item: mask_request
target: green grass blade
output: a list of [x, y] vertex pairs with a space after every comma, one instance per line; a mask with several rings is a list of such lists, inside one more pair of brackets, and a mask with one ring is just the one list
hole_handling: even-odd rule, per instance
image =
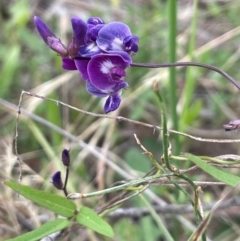
[[78, 223], [82, 225], [99, 233], [112, 238], [113, 236], [114, 238], [114, 233], [111, 226], [94, 212], [94, 211], [89, 208], [85, 207], [82, 207], [79, 212], [76, 218]]
[[56, 219], [58, 220], [51, 221], [42, 225], [42, 226], [32, 231], [19, 236], [15, 238], [6, 240], [7, 241], [35, 241], [47, 236], [55, 232], [63, 229], [69, 226], [70, 222], [69, 220], [63, 219]]
[[[180, 130], [183, 131], [186, 125], [188, 125], [187, 121], [189, 112], [188, 112], [190, 104], [191, 104], [192, 98], [196, 85], [197, 79], [195, 75], [193, 74], [197, 71], [189, 67], [186, 71], [186, 77], [184, 89], [183, 93], [184, 99], [183, 108], [180, 121]], [[191, 61], [193, 61], [193, 56], [195, 48], [196, 35], [197, 23], [198, 3], [198, 0], [194, 0], [193, 3], [193, 16], [191, 26], [191, 33], [188, 51], [189, 59]]]
[[170, 233], [165, 226], [159, 214], [158, 215], [152, 206], [142, 194], [139, 195], [139, 196], [142, 200], [146, 206], [149, 210], [150, 213], [154, 220], [157, 224], [163, 235], [165, 239], [164, 240], [170, 241], [174, 241], [174, 240]]
[[14, 79], [14, 76], [16, 72], [19, 67], [19, 58], [21, 50], [19, 46], [12, 46], [8, 51], [6, 55], [4, 58], [2, 69], [0, 77], [1, 82], [0, 95], [2, 97], [6, 96], [9, 90], [9, 88], [12, 83]]
[[218, 180], [223, 182], [231, 186], [235, 187], [240, 181], [240, 177], [224, 171], [213, 166], [212, 166], [204, 161], [198, 157], [191, 154], [186, 154], [187, 158], [188, 158], [198, 166], [204, 171], [212, 176]]
[[67, 217], [71, 217], [73, 216], [76, 209], [76, 205], [72, 201], [67, 199], [67, 198], [59, 196], [58, 195], [39, 190], [34, 189], [28, 186], [24, 185], [15, 182], [9, 181], [5, 181], [7, 182], [4, 182], [7, 186], [11, 188], [17, 192], [21, 195], [46, 208], [62, 216]]
[[[176, 45], [177, 25], [177, 1], [175, 0], [170, 0], [168, 1], [169, 31], [169, 62], [176, 62]], [[169, 89], [170, 97], [169, 101], [170, 103], [171, 113], [173, 124], [174, 131], [179, 129], [178, 124], [178, 117], [176, 108], [177, 106], [177, 94], [176, 73], [176, 69], [174, 68], [169, 68]], [[179, 137], [180, 136], [176, 135], [174, 136], [175, 146], [174, 144], [175, 152], [176, 154], [180, 153], [180, 146]]]

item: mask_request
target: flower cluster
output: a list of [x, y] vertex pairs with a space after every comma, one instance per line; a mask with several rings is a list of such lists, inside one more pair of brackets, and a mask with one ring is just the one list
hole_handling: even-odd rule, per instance
[[71, 19], [73, 34], [72, 40], [67, 47], [55, 35], [41, 19], [35, 16], [34, 19], [35, 24], [40, 35], [48, 46], [62, 57], [62, 67], [67, 70], [78, 70], [86, 83], [86, 89], [91, 94], [100, 97], [108, 97], [103, 110], [107, 113], [115, 110], [119, 107], [121, 100], [120, 96], [121, 96], [122, 89], [128, 87], [128, 84], [124, 79], [126, 75], [125, 69], [130, 66], [132, 60], [131, 56], [138, 51], [138, 37], [132, 35], [128, 26], [120, 22], [113, 22], [105, 24], [103, 20], [97, 17], [90, 18], [86, 23], [76, 16]]

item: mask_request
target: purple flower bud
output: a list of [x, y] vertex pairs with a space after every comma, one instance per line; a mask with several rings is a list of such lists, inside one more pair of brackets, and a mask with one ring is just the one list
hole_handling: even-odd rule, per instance
[[63, 57], [68, 56], [68, 52], [66, 47], [62, 44], [60, 39], [55, 36], [55, 35], [41, 19], [36, 16], [34, 18], [35, 27], [36, 26], [39, 33], [44, 41], [52, 50], [56, 52]]
[[65, 166], [69, 166], [70, 164], [70, 159], [69, 150], [65, 149], [62, 151], [62, 161]]
[[89, 24], [96, 25], [100, 24], [104, 24], [105, 23], [101, 18], [97, 17], [92, 17], [88, 19], [87, 22]]
[[227, 124], [223, 125], [223, 126], [225, 130], [226, 131], [239, 130], [240, 128], [240, 119], [231, 121]]
[[52, 177], [52, 182], [55, 187], [60, 190], [64, 189], [63, 188], [63, 183], [61, 179], [61, 172], [59, 171], [55, 173], [54, 173]]

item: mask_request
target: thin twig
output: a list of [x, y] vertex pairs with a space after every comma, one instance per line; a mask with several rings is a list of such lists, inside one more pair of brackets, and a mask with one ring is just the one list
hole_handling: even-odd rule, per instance
[[19, 181], [18, 179], [19, 184], [19, 188], [18, 195], [19, 195], [20, 188], [20, 184], [22, 181], [22, 162], [20, 156], [18, 152], [18, 127], [21, 111], [21, 104], [23, 96], [21, 93], [18, 106], [17, 110], [17, 114], [15, 126], [15, 130], [14, 143], [15, 141], [14, 146], [14, 148], [15, 154], [17, 158], [17, 162], [19, 163]]
[[[119, 121], [124, 121], [138, 125], [144, 126], [152, 129], [155, 131], [156, 129], [161, 130], [160, 126], [153, 125], [143, 122], [134, 120], [121, 116], [112, 116], [105, 114], [98, 114], [80, 109], [76, 107], [72, 106], [61, 101], [42, 96], [38, 95], [34, 93], [25, 91], [23, 90], [20, 97], [21, 103], [22, 101], [23, 95], [26, 95], [42, 99], [46, 101], [50, 101], [56, 103], [57, 105], [61, 105], [69, 108], [82, 113], [96, 117], [101, 118], [111, 119]], [[189, 134], [173, 130], [168, 130], [169, 133], [177, 134], [183, 136], [187, 137], [194, 140], [202, 142], [221, 143], [240, 143], [240, 139], [211, 139], [194, 136]], [[16, 109], [18, 109], [17, 106], [10, 103], [2, 99], [0, 99], [0, 103], [4, 104], [6, 106]], [[34, 116], [35, 115], [27, 114], [30, 116]], [[21, 107], [22, 111], [23, 113], [23, 107], [22, 109]], [[25, 113], [27, 112], [25, 109]]]

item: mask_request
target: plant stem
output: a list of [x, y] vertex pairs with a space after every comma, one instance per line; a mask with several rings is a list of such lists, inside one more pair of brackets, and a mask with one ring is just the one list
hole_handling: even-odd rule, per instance
[[[192, 96], [196, 86], [197, 78], [194, 78], [194, 76], [193, 72], [191, 68], [186, 69], [186, 78], [184, 87], [183, 94], [182, 93], [184, 99], [179, 124], [179, 128], [182, 132], [185, 128], [185, 125], [190, 123], [187, 123], [187, 117], [189, 113], [189, 108], [191, 101]], [[193, 3], [193, 14], [191, 26], [191, 32], [189, 45], [188, 49], [188, 53], [190, 61], [193, 61], [193, 54], [195, 47], [196, 30], [197, 24], [197, 16], [198, 4], [198, 0], [194, 0]]]
[[[169, 31], [169, 40], [168, 38], [169, 46], [169, 61], [172, 62], [176, 62], [176, 43], [177, 23], [177, 1], [175, 0], [170, 0], [168, 1]], [[177, 94], [176, 73], [176, 69], [174, 68], [170, 68], [169, 71], [169, 91], [170, 95], [169, 102], [170, 102], [171, 114], [173, 123], [173, 127], [176, 131], [177, 130], [179, 129], [178, 124], [178, 117], [176, 108], [177, 106]], [[180, 154], [180, 145], [179, 136], [175, 136], [174, 139], [175, 144], [174, 146], [176, 154]]]
[[67, 165], [66, 169], [66, 173], [65, 180], [64, 184], [63, 191], [66, 197], [67, 195], [68, 197], [67, 187], [66, 189], [68, 180], [69, 172], [69, 168]]
[[164, 177], [173, 176], [176, 174], [159, 174], [158, 172], [158, 174], [151, 176], [130, 181], [127, 183], [113, 187], [98, 191], [90, 193], [83, 194], [79, 193], [73, 193], [68, 195], [68, 198], [71, 199], [75, 199], [86, 198], [94, 196], [102, 195], [104, 194], [113, 192], [126, 189], [126, 188], [135, 186], [141, 184], [146, 183], [149, 181], [159, 178]]
[[178, 62], [174, 63], [165, 63], [161, 64], [149, 63], [132, 63], [131, 66], [134, 67], [153, 68], [157, 68], [176, 67], [186, 67], [191, 66], [205, 68], [214, 71], [218, 73], [227, 79], [236, 87], [240, 90], [240, 83], [239, 83], [232, 77], [222, 70], [221, 70], [218, 68], [217, 67], [206, 64], [199, 63], [195, 62]]
[[167, 167], [171, 172], [173, 171], [169, 162], [168, 153], [168, 135], [167, 124], [166, 115], [166, 111], [165, 107], [164, 102], [158, 88], [157, 83], [155, 83], [154, 87], [154, 91], [158, 99], [158, 102], [160, 106], [161, 111], [161, 115], [162, 133], [162, 143], [163, 149], [164, 161]]

